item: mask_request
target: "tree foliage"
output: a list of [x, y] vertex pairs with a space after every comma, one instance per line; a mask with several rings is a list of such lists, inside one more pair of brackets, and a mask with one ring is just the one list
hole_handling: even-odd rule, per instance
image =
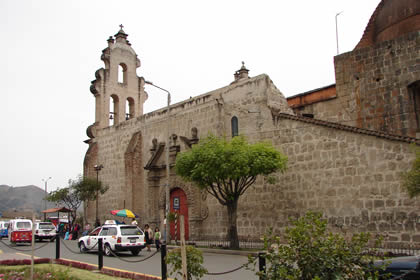
[[225, 139], [219, 139], [213, 136], [209, 136], [208, 138], [201, 140], [199, 144], [195, 146], [190, 150], [179, 155], [176, 161], [176, 173], [186, 180], [193, 182], [213, 196], [223, 205], [227, 205], [231, 201], [236, 199], [241, 195], [255, 182], [257, 175], [268, 175], [278, 170], [284, 170], [286, 166], [287, 158], [268, 143], [264, 143], [248, 144], [243, 137], [234, 137], [230, 142]]
[[72, 215], [74, 221], [76, 218], [76, 212], [78, 208], [79, 208], [83, 201], [88, 201], [95, 200], [98, 194], [102, 194], [106, 192], [109, 188], [102, 185], [101, 181], [97, 181], [96, 179], [85, 177], [80, 176], [75, 180], [70, 179], [67, 187], [62, 188], [52, 192], [46, 197], [47, 200], [55, 203], [58, 205], [64, 206], [69, 209], [73, 210]]
[[[281, 279], [297, 280], [330, 279], [379, 279], [379, 269], [383, 268], [374, 266], [374, 254], [367, 255], [366, 252], [375, 253], [367, 246], [371, 236], [367, 233], [354, 234], [351, 240], [347, 240], [339, 234], [334, 234], [327, 231], [327, 221], [322, 219], [321, 213], [308, 212], [306, 215], [292, 222], [293, 227], [285, 229], [285, 238], [286, 244], [284, 244], [279, 236], [273, 235], [271, 230], [264, 238], [264, 245], [266, 253], [266, 272], [257, 272], [256, 274], [263, 278], [272, 280]], [[256, 260], [250, 256], [248, 265], [248, 269], [255, 270]], [[385, 275], [381, 275], [382, 279], [386, 279]]]
[[239, 245], [236, 226], [236, 213], [238, 200], [254, 183], [258, 175], [266, 176], [274, 172], [286, 170], [287, 157], [275, 149], [271, 144], [263, 142], [253, 144], [249, 144], [242, 136], [235, 137], [230, 141], [213, 136], [209, 136], [201, 141], [190, 150], [178, 155], [175, 168], [177, 174], [186, 180], [194, 182], [199, 188], [204, 189], [211, 195], [217, 199], [219, 203], [227, 207], [229, 222], [229, 230], [228, 234], [231, 241], [231, 247], [236, 249]]
[[[206, 268], [203, 267], [203, 257], [201, 251], [192, 246], [186, 246], [187, 264], [187, 279], [190, 280], [196, 279], [200, 279], [208, 272]], [[177, 248], [167, 253], [166, 259], [166, 263], [170, 266], [171, 271], [170, 272], [172, 275], [175, 274], [175, 280], [177, 280], [179, 276], [182, 280], [182, 266], [181, 249]]]
[[420, 148], [418, 147], [413, 148], [415, 149], [416, 157], [412, 165], [412, 166], [411, 170], [404, 173], [403, 176], [403, 181], [402, 186], [406, 189], [408, 193], [411, 198], [416, 197], [420, 194]]

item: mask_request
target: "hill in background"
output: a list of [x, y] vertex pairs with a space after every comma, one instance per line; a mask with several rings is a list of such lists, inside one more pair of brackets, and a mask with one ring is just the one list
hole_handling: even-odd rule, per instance
[[[34, 211], [39, 214], [44, 208], [44, 200], [45, 194], [44, 190], [38, 187], [33, 185], [18, 187], [13, 187], [6, 185], [0, 185], [0, 213], [7, 211], [19, 211], [17, 212], [25, 211]], [[47, 202], [47, 209], [50, 208], [56, 207], [54, 203]]]

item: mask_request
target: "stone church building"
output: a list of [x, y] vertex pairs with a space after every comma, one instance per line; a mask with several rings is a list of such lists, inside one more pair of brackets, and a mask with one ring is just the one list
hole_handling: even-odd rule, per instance
[[[233, 81], [229, 85], [169, 106], [143, 115], [143, 105], [148, 96], [145, 90], [145, 78], [137, 76], [136, 70], [141, 64], [122, 27], [115, 36], [110, 37], [101, 57], [106, 66], [96, 71], [90, 90], [96, 100], [95, 121], [87, 130], [89, 146], [84, 159], [84, 175], [99, 179], [111, 188], [98, 199], [100, 221], [112, 218], [109, 210], [127, 208], [139, 214], [141, 224], [147, 223], [163, 227], [165, 203], [166, 171], [165, 149], [169, 149], [169, 181], [171, 210], [180, 212], [186, 216], [186, 234], [189, 239], [201, 237], [224, 238], [227, 233], [227, 210], [211, 196], [176, 176], [173, 168], [177, 154], [186, 151], [210, 133], [223, 137], [245, 136], [249, 142], [268, 141], [289, 158], [287, 172], [275, 174], [277, 181], [271, 185], [262, 178], [240, 198], [238, 210], [238, 233], [240, 237], [256, 239], [270, 227], [279, 232], [287, 226], [289, 217], [297, 217], [309, 210], [322, 211], [334, 230], [347, 232], [364, 231], [387, 234], [392, 242], [420, 242], [420, 201], [410, 198], [401, 188], [401, 173], [409, 169], [415, 157], [410, 144], [420, 145], [420, 0], [382, 0], [373, 14], [360, 41], [353, 51], [336, 56], [334, 60], [336, 83], [328, 86], [286, 98], [277, 88], [266, 74], [250, 77], [244, 64], [235, 74]], [[87, 221], [94, 223], [96, 212], [96, 201], [86, 204]], [[168, 122], [170, 130], [168, 148], [166, 143]], [[94, 165], [104, 165], [103, 169], [96, 171]]]

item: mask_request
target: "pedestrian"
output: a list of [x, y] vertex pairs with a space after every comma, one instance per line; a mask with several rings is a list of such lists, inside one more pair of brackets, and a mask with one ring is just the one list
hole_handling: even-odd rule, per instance
[[100, 226], [100, 224], [101, 226], [100, 221], [98, 217], [95, 221], [95, 228]]
[[60, 236], [63, 237], [64, 237], [65, 231], [65, 227], [63, 223], [60, 223], [58, 227], [58, 231]]
[[158, 227], [155, 228], [154, 239], [157, 252], [158, 251], [160, 250], [160, 246], [161, 242], [160, 244], [161, 235], [160, 231]]
[[145, 224], [144, 231], [145, 235], [145, 239], [146, 243], [147, 251], [151, 251], [150, 246], [152, 243], [153, 245], [153, 233], [148, 224]]
[[138, 224], [135, 218], [133, 218], [131, 224], [132, 225], [133, 225], [137, 226]]
[[77, 223], [75, 223], [73, 227], [72, 236], [72, 240], [77, 240], [78, 238], [78, 234], [80, 229], [80, 225]]

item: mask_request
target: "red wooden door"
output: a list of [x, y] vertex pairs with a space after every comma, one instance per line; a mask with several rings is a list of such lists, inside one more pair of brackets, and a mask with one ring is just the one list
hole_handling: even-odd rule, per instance
[[[178, 188], [176, 188], [171, 192], [170, 197], [170, 211], [178, 213], [178, 215], [183, 215], [184, 217], [185, 240], [188, 240], [189, 234], [188, 212], [187, 197], [185, 193], [182, 189]], [[170, 225], [170, 230], [171, 238], [175, 240], [175, 231], [176, 231], [176, 239], [180, 241], [180, 228], [178, 223], [177, 228], [176, 230], [175, 230], [176, 224], [175, 226], [175, 222], [171, 222]]]

